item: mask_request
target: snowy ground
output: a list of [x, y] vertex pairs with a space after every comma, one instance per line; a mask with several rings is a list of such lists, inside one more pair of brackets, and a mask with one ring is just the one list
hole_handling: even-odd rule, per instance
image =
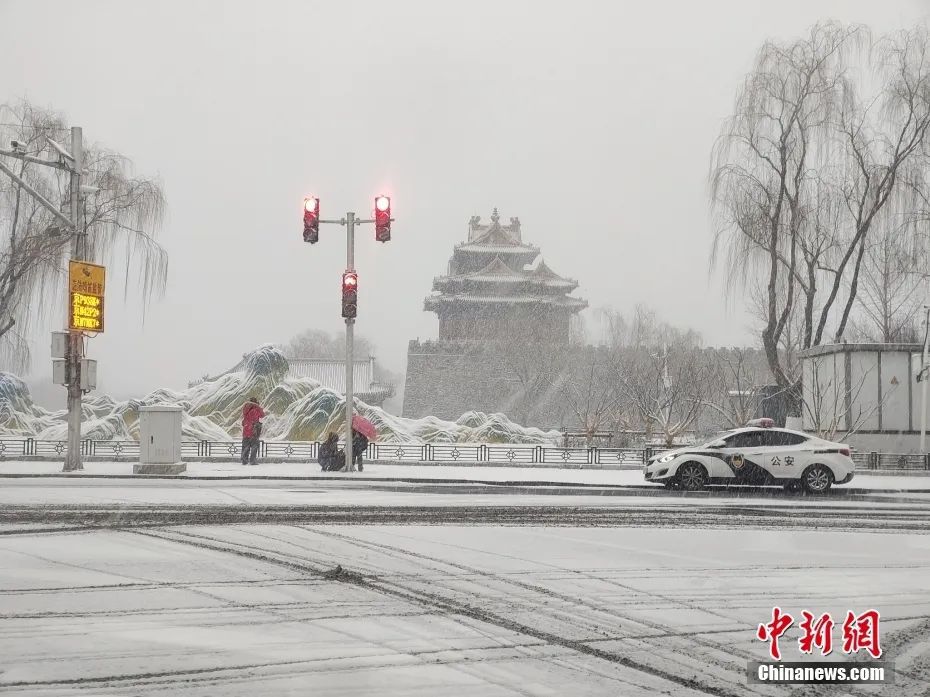
[[[930, 535], [742, 529], [738, 530], [463, 526], [266, 526], [176, 528], [0, 536], [0, 693], [68, 695], [429, 695], [765, 695], [926, 694], [930, 652]], [[757, 624], [769, 620], [774, 603], [793, 613], [880, 609], [885, 651], [897, 664], [896, 684], [883, 690], [746, 685], [746, 661], [766, 658], [765, 645], [753, 638]], [[781, 643], [786, 659], [797, 658], [796, 631]], [[359, 576], [326, 576], [337, 564]]]
[[[74, 476], [0, 476], [0, 694], [71, 695], [378, 695], [630, 695], [926, 696], [930, 669], [930, 500], [925, 478], [862, 477], [855, 482], [876, 487], [822, 497], [801, 497], [757, 490], [704, 492], [695, 496], [638, 486], [640, 472], [384, 466], [314, 479], [284, 479], [296, 466], [315, 476], [317, 468], [299, 465], [221, 466], [208, 478], [167, 479], [121, 476], [129, 466], [100, 463]], [[748, 686], [745, 662], [766, 658], [766, 646], [754, 638], [757, 624], [769, 621], [775, 604], [791, 614], [879, 610], [885, 657], [897, 664], [896, 684], [881, 688]], [[798, 657], [796, 628], [781, 642], [786, 661]], [[1, 475], [26, 465], [3, 463]], [[236, 478], [262, 470], [268, 477]]]

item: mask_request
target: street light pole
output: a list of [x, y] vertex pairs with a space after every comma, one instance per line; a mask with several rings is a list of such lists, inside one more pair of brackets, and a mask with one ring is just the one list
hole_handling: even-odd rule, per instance
[[925, 335], [923, 349], [920, 377], [922, 381], [922, 401], [920, 435], [920, 452], [922, 457], [927, 457], [926, 440], [928, 397], [928, 378], [930, 378], [930, 365], [927, 364], [930, 357], [930, 230], [926, 239], [925, 258], [926, 290], [924, 310], [925, 314]]
[[[45, 208], [70, 231], [72, 238], [71, 260], [83, 261], [86, 251], [86, 244], [83, 217], [82, 175], [83, 171], [83, 139], [81, 127], [71, 127], [71, 153], [46, 136], [47, 143], [58, 152], [58, 161], [46, 160], [28, 155], [14, 143], [12, 150], [0, 149], [0, 155], [15, 158], [19, 160], [70, 172], [70, 218], [0, 160], [0, 170], [33, 197], [35, 201]], [[65, 353], [66, 369], [68, 419], [67, 448], [63, 471], [82, 470], [80, 446], [81, 426], [81, 405], [82, 397], [80, 367], [83, 353], [83, 333], [79, 331], [70, 331]], [[67, 302], [70, 303], [70, 287], [66, 293]]]
[[[353, 392], [354, 360], [354, 318], [346, 318], [346, 365], [345, 388], [346, 403], [345, 416], [346, 423], [345, 428], [345, 472], [353, 471], [352, 419], [354, 408]], [[347, 256], [346, 271], [354, 271], [354, 238], [355, 216], [354, 212], [347, 212], [345, 222], [347, 229]]]
[[[80, 450], [81, 432], [81, 408], [82, 398], [80, 369], [83, 352], [83, 333], [79, 331], [71, 331], [69, 335], [67, 358], [68, 396], [67, 400], [68, 418], [67, 449], [63, 471], [75, 471], [83, 469]], [[81, 183], [83, 163], [82, 127], [71, 127], [71, 154], [73, 158], [70, 181], [70, 214], [74, 226], [72, 245], [72, 259], [83, 260], [84, 251], [84, 240], [81, 205]], [[65, 298], [70, 298], [69, 288]]]

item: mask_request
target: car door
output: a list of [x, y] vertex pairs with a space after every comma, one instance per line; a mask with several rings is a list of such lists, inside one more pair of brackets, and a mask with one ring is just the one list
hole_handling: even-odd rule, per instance
[[764, 438], [767, 447], [765, 457], [766, 467], [773, 477], [780, 479], [793, 479], [798, 478], [813, 458], [813, 448], [808, 437], [802, 434], [778, 430], [771, 430]]
[[748, 430], [733, 435], [725, 439], [727, 445], [721, 452], [726, 467], [722, 468], [721, 477], [743, 480], [757, 468], [753, 458], [758, 457], [758, 452], [761, 447], [761, 430]]

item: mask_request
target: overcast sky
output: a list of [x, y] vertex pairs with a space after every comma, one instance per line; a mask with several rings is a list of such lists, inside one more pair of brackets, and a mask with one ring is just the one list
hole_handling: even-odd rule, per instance
[[[90, 342], [89, 356], [98, 359], [101, 386], [120, 396], [138, 395], [160, 386], [183, 387], [193, 378], [226, 369], [260, 342], [283, 342], [309, 326], [341, 332], [339, 280], [345, 259], [344, 229], [322, 225], [319, 245], [302, 243], [301, 203], [307, 192], [321, 196], [323, 217], [370, 213], [374, 194], [391, 193], [396, 220], [390, 244], [375, 243], [370, 225], [358, 235], [356, 263], [361, 278], [357, 332], [372, 338], [386, 367], [403, 373], [408, 339], [436, 337], [437, 319], [421, 309], [434, 277], [444, 272], [454, 244], [465, 239], [468, 218], [499, 207], [502, 217], [520, 216], [525, 240], [537, 244], [555, 272], [580, 280], [579, 294], [593, 307], [612, 306], [625, 312], [645, 302], [672, 323], [698, 329], [709, 344], [755, 344], [742, 304], [727, 308], [719, 279], [709, 283], [706, 267], [712, 236], [706, 187], [710, 147], [760, 44], [766, 37], [795, 37], [821, 18], [863, 22], [882, 32], [926, 21], [930, 5], [916, 0], [717, 0], [666, 2], [538, 1], [263, 2], [0, 0], [0, 102], [22, 98], [63, 111], [89, 140], [117, 149], [132, 159], [138, 173], [158, 175], [166, 190], [170, 213], [159, 238], [171, 256], [168, 293], [142, 316], [136, 306], [123, 304], [115, 281], [121, 270], [110, 267], [106, 333]], [[34, 379], [50, 374], [47, 333], [35, 337]]]

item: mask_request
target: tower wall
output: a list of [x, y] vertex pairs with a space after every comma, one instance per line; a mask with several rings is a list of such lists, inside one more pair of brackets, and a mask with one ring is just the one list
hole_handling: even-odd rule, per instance
[[422, 342], [411, 340], [408, 347], [407, 372], [402, 416], [414, 418], [433, 416], [445, 420], [455, 421], [467, 411], [478, 411], [488, 413], [503, 413], [519, 423], [544, 428], [556, 428], [572, 418], [559, 398], [557, 385], [546, 385], [538, 394], [528, 398], [523, 385], [493, 343], [484, 345], [467, 342], [431, 341]]

